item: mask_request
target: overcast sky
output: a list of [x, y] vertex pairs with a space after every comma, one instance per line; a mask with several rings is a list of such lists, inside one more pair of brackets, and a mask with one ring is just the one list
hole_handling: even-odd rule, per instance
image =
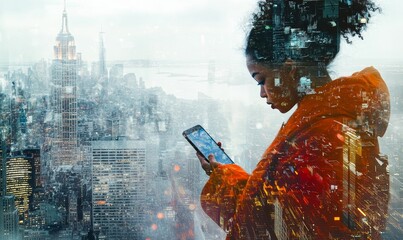
[[[69, 29], [75, 38], [77, 51], [82, 53], [85, 60], [96, 60], [98, 55], [98, 35], [100, 31], [105, 32], [104, 37], [108, 60], [149, 58], [154, 59], [205, 59], [218, 58], [239, 51], [242, 46], [243, 35], [242, 27], [248, 14], [254, 6], [254, 0], [129, 0], [67, 0], [67, 10], [69, 22]], [[2, 0], [0, 8], [1, 40], [3, 46], [7, 45], [10, 61], [36, 60], [42, 58], [51, 58], [55, 38], [60, 29], [63, 9], [63, 0], [21, 0], [7, 1]]]
[[[255, 8], [255, 0], [113, 0], [67, 0], [67, 8], [69, 23], [69, 29], [75, 38], [77, 51], [82, 53], [84, 60], [93, 61], [97, 59], [98, 53], [98, 35], [101, 29], [104, 33], [107, 60], [116, 60], [133, 59], [218, 60], [229, 59], [240, 62], [243, 57], [241, 49], [245, 35], [242, 28], [246, 23], [251, 11]], [[0, 61], [21, 62], [36, 61], [42, 58], [52, 59], [53, 47], [57, 33], [60, 31], [63, 8], [63, 0], [0, 0]], [[375, 58], [394, 59], [398, 60], [403, 59], [403, 48], [401, 44], [403, 33], [403, 22], [400, 17], [401, 9], [401, 0], [377, 0], [383, 9], [383, 13], [375, 16], [364, 35], [365, 41], [356, 40], [352, 46], [343, 46], [340, 54], [344, 59]]]

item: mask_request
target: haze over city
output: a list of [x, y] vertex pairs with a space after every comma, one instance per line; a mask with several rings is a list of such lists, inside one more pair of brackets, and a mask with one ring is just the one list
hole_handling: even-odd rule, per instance
[[[225, 150], [234, 161], [248, 172], [252, 172], [265, 149], [291, 115], [272, 111], [260, 94], [260, 88], [247, 70], [243, 51], [245, 36], [250, 14], [255, 8], [256, 0], [131, 0], [65, 0], [0, 0], [0, 99], [2, 168], [10, 172], [10, 176], [1, 175], [0, 201], [4, 203], [9, 229], [0, 223], [0, 236], [11, 236], [6, 240], [35, 239], [91, 240], [96, 239], [225, 239], [225, 234], [202, 210], [200, 204], [200, 192], [207, 179], [193, 149], [182, 136], [182, 131], [197, 124], [203, 125], [216, 140], [223, 142]], [[347, 76], [373, 64], [381, 73], [390, 90], [391, 114], [388, 131], [380, 141], [382, 153], [379, 159], [389, 163], [390, 185], [389, 217], [385, 239], [398, 239], [403, 236], [401, 210], [403, 195], [401, 190], [403, 163], [402, 143], [403, 105], [403, 48], [401, 44], [403, 24], [399, 0], [377, 0], [383, 11], [371, 18], [363, 40], [355, 38], [350, 46], [342, 39], [341, 50], [328, 69], [332, 78]], [[21, 180], [23, 188], [12, 182], [14, 178]], [[381, 185], [387, 193], [389, 183]]]

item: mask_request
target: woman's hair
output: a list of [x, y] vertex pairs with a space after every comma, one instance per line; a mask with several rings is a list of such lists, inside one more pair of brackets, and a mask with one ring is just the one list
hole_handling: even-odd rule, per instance
[[380, 9], [370, 0], [261, 0], [258, 3], [258, 9], [252, 16], [252, 21], [251, 28], [246, 40], [245, 54], [257, 62], [272, 63], [282, 63], [289, 59], [296, 61], [307, 62], [315, 62], [327, 65], [333, 60], [339, 51], [340, 35], [349, 43], [351, 43], [350, 38], [356, 36], [362, 39], [362, 33], [371, 17], [371, 13]]

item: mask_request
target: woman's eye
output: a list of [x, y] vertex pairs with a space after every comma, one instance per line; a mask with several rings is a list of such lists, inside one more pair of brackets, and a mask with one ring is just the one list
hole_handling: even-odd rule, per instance
[[260, 86], [261, 86], [265, 84], [265, 80], [261, 80], [260, 82], [259, 80], [257, 85]]

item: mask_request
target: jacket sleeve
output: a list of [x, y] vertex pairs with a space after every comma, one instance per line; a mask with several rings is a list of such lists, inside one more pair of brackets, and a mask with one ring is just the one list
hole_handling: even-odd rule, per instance
[[237, 203], [249, 178], [249, 175], [239, 166], [235, 164], [229, 164], [225, 165], [219, 165], [213, 172], [204, 187], [201, 194], [201, 205], [205, 213], [225, 231], [228, 227], [228, 220], [234, 215]]

